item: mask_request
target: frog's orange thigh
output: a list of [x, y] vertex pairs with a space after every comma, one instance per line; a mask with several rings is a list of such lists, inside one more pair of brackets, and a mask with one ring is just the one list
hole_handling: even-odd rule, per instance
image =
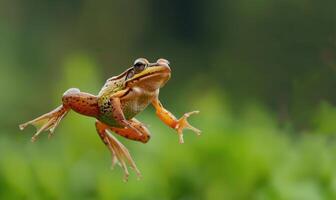
[[63, 105], [64, 107], [68, 107], [75, 111], [75, 112], [88, 116], [98, 116], [99, 112], [98, 103], [98, 99], [97, 97], [93, 95], [88, 93], [80, 92], [80, 90], [76, 88], [71, 88], [64, 93], [62, 99]]
[[149, 141], [150, 137], [150, 133], [148, 129], [143, 125], [136, 120], [134, 119], [128, 121], [133, 125], [131, 126], [133, 126], [143, 134], [139, 135], [135, 130], [128, 128], [122, 128], [110, 127], [111, 130], [119, 135], [132, 140], [139, 141], [143, 143], [147, 143]]

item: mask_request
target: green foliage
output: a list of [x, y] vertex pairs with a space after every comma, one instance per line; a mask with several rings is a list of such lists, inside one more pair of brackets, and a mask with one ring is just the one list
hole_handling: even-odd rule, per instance
[[[118, 1], [35, 1], [29, 2], [2, 0], [0, 4], [0, 167], [0, 199], [208, 199], [303, 200], [336, 199], [336, 109], [335, 104], [336, 92], [335, 1], [329, 0], [324, 2], [295, 0], [223, 1], [212, 0], [187, 2], [178, 0]], [[52, 109], [60, 104], [62, 93], [70, 87], [77, 87], [82, 91], [97, 94], [106, 79], [119, 74], [133, 63], [134, 58], [147, 57], [151, 62], [163, 56], [171, 62], [172, 78], [160, 92], [160, 98], [166, 108], [179, 117], [186, 111], [201, 110], [200, 114], [191, 117], [190, 122], [204, 132], [199, 138], [189, 131], [185, 132], [185, 144], [180, 145], [176, 134], [157, 119], [151, 107], [136, 118], [149, 125], [152, 135], [151, 140], [145, 145], [118, 137], [129, 149], [144, 178], [138, 182], [133, 172], [128, 183], [122, 181], [123, 172], [120, 168], [109, 170], [111, 162], [109, 153], [98, 137], [94, 127], [94, 119], [84, 117], [72, 112], [62, 121], [51, 140], [47, 140], [45, 134], [34, 144], [29, 142], [35, 129], [29, 128], [21, 134], [17, 125]]]
[[[237, 114], [230, 111], [231, 104], [215, 91], [197, 99], [193, 105], [201, 110], [200, 114], [192, 118], [192, 123], [204, 131], [200, 138], [189, 132], [185, 132], [186, 143], [182, 145], [178, 144], [177, 135], [170, 129], [161, 124], [152, 111], [147, 111], [139, 116], [142, 121], [150, 125], [152, 133], [152, 140], [146, 145], [119, 138], [130, 150], [143, 174], [143, 179], [138, 182], [133, 172], [128, 183], [122, 182], [122, 171], [119, 167], [111, 171], [109, 170], [110, 160], [109, 152], [94, 131], [93, 119], [82, 118], [76, 114], [72, 113], [64, 120], [52, 140], [47, 140], [45, 135], [33, 144], [28, 141], [33, 128], [26, 130], [25, 135], [9, 134], [1, 135], [0, 141], [0, 199], [16, 199], [29, 198], [44, 199], [48, 198], [57, 199], [71, 199], [75, 198], [86, 199], [197, 199], [329, 199], [336, 198], [334, 165], [336, 161], [335, 154], [336, 150], [334, 141], [329, 141], [328, 136], [306, 132], [294, 137], [290, 132], [279, 127], [267, 110], [256, 104], [246, 105], [242, 112]], [[321, 112], [325, 110], [322, 105]], [[185, 110], [190, 110], [189, 105]]]

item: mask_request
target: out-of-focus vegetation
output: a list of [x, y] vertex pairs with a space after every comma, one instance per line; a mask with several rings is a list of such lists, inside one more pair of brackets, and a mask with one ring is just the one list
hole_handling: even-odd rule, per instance
[[[336, 199], [336, 48], [336, 2], [329, 0], [322, 2], [293, 0], [275, 1], [160, 1], [39, 1], [1, 0], [0, 8], [0, 199], [256, 199], [303, 200]], [[189, 120], [204, 132], [199, 138], [191, 132], [185, 131], [185, 145], [178, 144], [177, 135], [157, 119], [151, 107], [136, 118], [149, 125], [152, 135], [150, 142], [143, 144], [119, 138], [128, 147], [143, 175], [143, 179], [138, 182], [133, 172], [128, 183], [122, 181], [122, 172], [120, 168], [110, 171], [110, 154], [95, 132], [93, 119], [70, 113], [61, 123], [52, 139], [48, 140], [45, 133], [34, 145], [29, 140], [35, 130], [31, 127], [21, 133], [17, 125], [53, 109], [60, 104], [62, 92], [71, 87], [77, 87], [84, 91], [96, 94], [107, 78], [120, 73], [138, 57], [147, 57], [152, 61], [163, 56], [172, 62], [172, 78], [161, 92], [160, 97], [167, 108], [179, 117], [185, 112], [197, 109], [202, 112]]]

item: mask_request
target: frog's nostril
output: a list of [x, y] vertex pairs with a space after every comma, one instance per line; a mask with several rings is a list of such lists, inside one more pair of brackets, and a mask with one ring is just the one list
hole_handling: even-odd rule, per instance
[[171, 68], [167, 65], [166, 67], [168, 72], [170, 73], [171, 72]]
[[167, 59], [161, 58], [157, 60], [157, 64], [158, 63], [162, 65], [164, 65], [164, 64], [169, 66], [170, 64], [170, 63]]

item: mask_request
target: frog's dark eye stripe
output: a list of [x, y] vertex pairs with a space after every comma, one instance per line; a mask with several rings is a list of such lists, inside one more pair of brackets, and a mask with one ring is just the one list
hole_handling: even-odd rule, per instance
[[127, 80], [133, 77], [135, 73], [134, 70], [135, 69], [130, 69], [127, 73], [125, 80]]

